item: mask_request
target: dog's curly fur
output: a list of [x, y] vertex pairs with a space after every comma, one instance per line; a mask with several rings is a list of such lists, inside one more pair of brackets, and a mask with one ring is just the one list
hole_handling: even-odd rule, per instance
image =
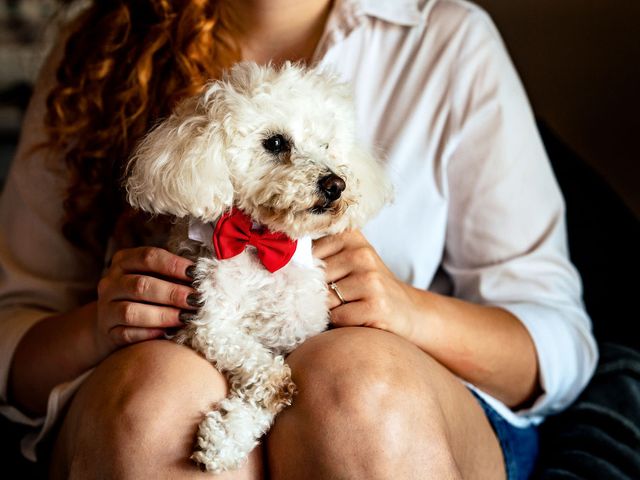
[[[126, 185], [129, 203], [148, 212], [173, 215], [177, 219], [171, 250], [196, 260], [196, 286], [204, 300], [196, 318], [178, 333], [175, 339], [196, 349], [229, 378], [230, 395], [207, 413], [198, 430], [197, 449], [191, 457], [215, 474], [239, 467], [270, 426], [276, 414], [291, 403], [295, 388], [283, 357], [311, 336], [323, 331], [328, 325], [327, 290], [321, 261], [314, 259], [312, 267], [290, 263], [273, 274], [265, 269], [251, 250], [227, 260], [218, 260], [208, 246], [187, 239], [189, 221], [214, 222], [233, 206], [249, 215], [254, 222], [293, 238], [318, 237], [360, 227], [391, 198], [390, 184], [374, 156], [357, 140], [354, 111], [348, 86], [329, 74], [288, 63], [279, 68], [248, 63], [239, 63], [219, 80], [210, 84], [201, 95], [185, 101], [141, 141], [128, 166]], [[346, 187], [338, 199], [329, 201], [318, 186], [320, 179], [332, 174], [339, 175]], [[265, 147], [265, 141], [276, 134], [286, 141], [286, 148], [276, 154]]]

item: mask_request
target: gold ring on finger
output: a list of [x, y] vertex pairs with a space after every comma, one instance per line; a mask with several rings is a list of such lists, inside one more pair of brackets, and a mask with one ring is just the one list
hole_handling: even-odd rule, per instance
[[329, 286], [337, 296], [343, 306], [347, 302], [338, 288], [336, 283], [335, 282], [331, 282], [330, 281]]

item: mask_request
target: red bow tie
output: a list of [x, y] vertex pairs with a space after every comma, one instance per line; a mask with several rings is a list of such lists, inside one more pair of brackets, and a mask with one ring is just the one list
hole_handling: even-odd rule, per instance
[[234, 257], [243, 252], [247, 245], [253, 245], [257, 250], [258, 257], [267, 270], [272, 273], [285, 266], [296, 251], [297, 242], [282, 233], [274, 233], [265, 228], [261, 230], [252, 230], [252, 221], [247, 215], [234, 207], [231, 212], [223, 214], [215, 226], [212, 241], [218, 259], [226, 259]]

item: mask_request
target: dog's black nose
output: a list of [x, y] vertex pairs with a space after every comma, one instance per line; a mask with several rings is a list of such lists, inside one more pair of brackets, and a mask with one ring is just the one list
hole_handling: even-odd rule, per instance
[[346, 183], [342, 178], [332, 172], [331, 174], [321, 178], [318, 182], [318, 184], [320, 191], [327, 200], [332, 202], [340, 198], [341, 194], [346, 188]]

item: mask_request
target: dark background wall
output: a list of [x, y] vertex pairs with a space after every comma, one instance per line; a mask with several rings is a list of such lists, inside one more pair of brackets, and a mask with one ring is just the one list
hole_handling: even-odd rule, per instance
[[555, 133], [609, 182], [640, 219], [640, 2], [636, 0], [477, 0], [489, 12], [500, 30], [522, 78], [537, 115], [547, 123]]
[[[525, 85], [537, 115], [572, 149], [606, 179], [640, 219], [640, 149], [637, 145], [640, 135], [640, 0], [477, 0], [494, 18], [504, 38]], [[19, 108], [24, 90], [10, 91], [8, 95], [1, 95], [10, 86], [33, 79], [47, 42], [41, 33], [46, 31], [44, 21], [55, 9], [55, 0], [0, 0], [0, 136], [0, 183], [10, 158], [19, 122]]]

